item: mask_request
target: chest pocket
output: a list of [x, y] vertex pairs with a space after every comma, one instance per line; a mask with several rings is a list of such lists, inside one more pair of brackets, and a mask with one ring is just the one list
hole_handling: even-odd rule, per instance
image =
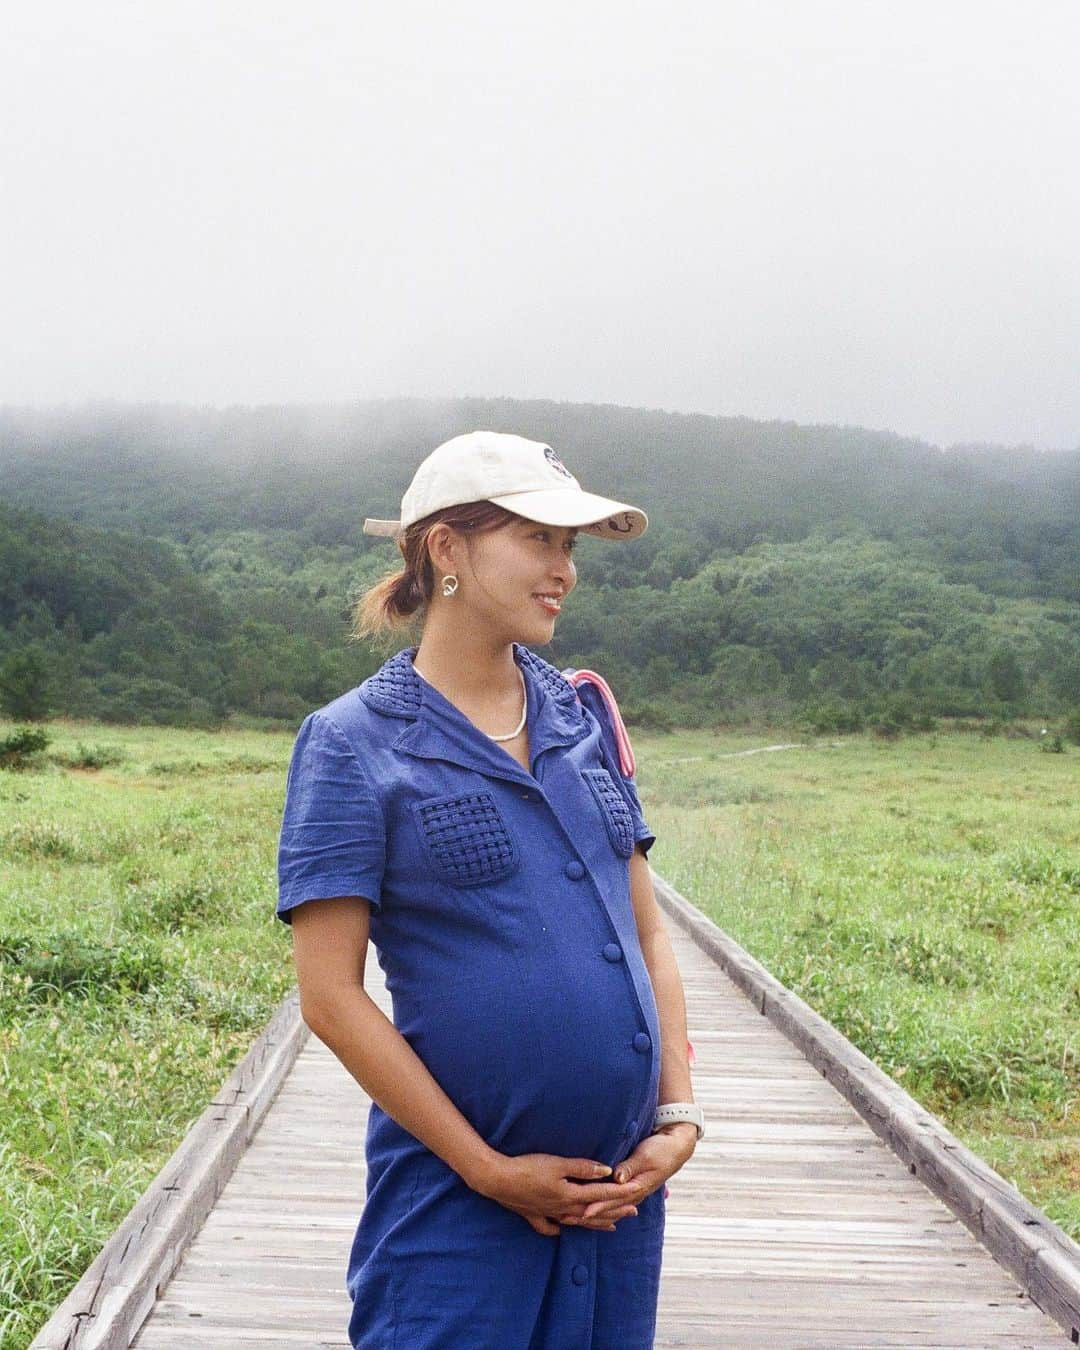
[[622, 857], [629, 858], [634, 850], [634, 831], [631, 813], [624, 797], [609, 773], [603, 768], [582, 770], [583, 775], [599, 805], [614, 851]]
[[437, 873], [442, 879], [458, 886], [478, 885], [499, 880], [510, 874], [518, 865], [518, 851], [491, 792], [482, 790], [471, 793], [422, 801], [413, 806], [420, 833]]

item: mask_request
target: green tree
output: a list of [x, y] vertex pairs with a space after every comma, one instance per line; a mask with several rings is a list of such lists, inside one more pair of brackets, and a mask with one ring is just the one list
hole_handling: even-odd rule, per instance
[[1016, 704], [1024, 697], [1025, 689], [1024, 673], [1015, 652], [1009, 647], [1002, 646], [995, 649], [990, 656], [987, 669], [992, 689], [996, 697], [1003, 703]]
[[41, 650], [34, 646], [26, 646], [11, 653], [0, 667], [0, 707], [9, 718], [20, 721], [41, 721], [47, 717], [50, 707], [50, 680], [47, 662]]

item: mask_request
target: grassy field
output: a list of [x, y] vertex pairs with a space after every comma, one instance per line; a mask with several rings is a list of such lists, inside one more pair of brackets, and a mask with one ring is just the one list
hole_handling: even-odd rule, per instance
[[1076, 1239], [1080, 1233], [1080, 752], [1043, 754], [1035, 741], [952, 733], [884, 740], [860, 736], [769, 754], [727, 757], [762, 738], [680, 734], [641, 741], [639, 783], [657, 842], [651, 854], [655, 868], [917, 1098]]
[[[771, 733], [635, 735], [641, 791], [657, 839], [653, 865], [1075, 1236], [1080, 1237], [1080, 984], [1080, 819], [1080, 752], [1045, 754], [1030, 740], [941, 733], [888, 742], [861, 736], [746, 757], [735, 752], [793, 736]], [[46, 758], [32, 772], [0, 772], [0, 1279], [0, 1344], [22, 1350], [167, 1157], [292, 983], [290, 938], [273, 916], [276, 835], [291, 737], [254, 732], [206, 733], [57, 723]]]

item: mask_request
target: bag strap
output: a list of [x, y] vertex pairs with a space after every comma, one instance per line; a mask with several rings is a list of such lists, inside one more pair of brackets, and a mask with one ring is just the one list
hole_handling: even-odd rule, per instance
[[[634, 756], [627, 731], [611, 689], [603, 678], [596, 672], [585, 669], [576, 671], [571, 668], [562, 671], [563, 676], [574, 686], [580, 701], [593, 711], [601, 725], [602, 733], [607, 741], [614, 740], [617, 751], [619, 765], [624, 777], [633, 777], [636, 771]], [[687, 1053], [689, 1066], [692, 1070], [696, 1065], [696, 1052], [692, 1041], [687, 1039]]]
[[625, 778], [632, 778], [636, 771], [636, 764], [629, 736], [613, 693], [605, 680], [597, 673], [588, 669], [575, 670], [571, 668], [562, 671], [563, 676], [573, 685], [580, 701], [596, 715], [622, 774]]

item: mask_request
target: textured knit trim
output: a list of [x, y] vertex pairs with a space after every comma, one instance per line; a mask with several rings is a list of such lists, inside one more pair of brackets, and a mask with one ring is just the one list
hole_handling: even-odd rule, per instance
[[582, 769], [582, 774], [593, 793], [602, 812], [609, 838], [616, 853], [628, 859], [633, 853], [635, 844], [633, 818], [622, 793], [606, 769]]
[[[412, 660], [417, 648], [402, 649], [359, 686], [359, 695], [368, 706], [392, 716], [414, 719], [419, 715], [423, 694], [423, 679], [414, 669]], [[559, 670], [521, 644], [514, 643], [515, 658], [561, 709], [579, 722], [583, 715], [575, 690]]]
[[486, 884], [503, 878], [516, 868], [519, 860], [517, 849], [491, 791], [482, 791], [424, 800], [413, 807], [423, 837], [438, 870], [450, 882], [464, 886]]

